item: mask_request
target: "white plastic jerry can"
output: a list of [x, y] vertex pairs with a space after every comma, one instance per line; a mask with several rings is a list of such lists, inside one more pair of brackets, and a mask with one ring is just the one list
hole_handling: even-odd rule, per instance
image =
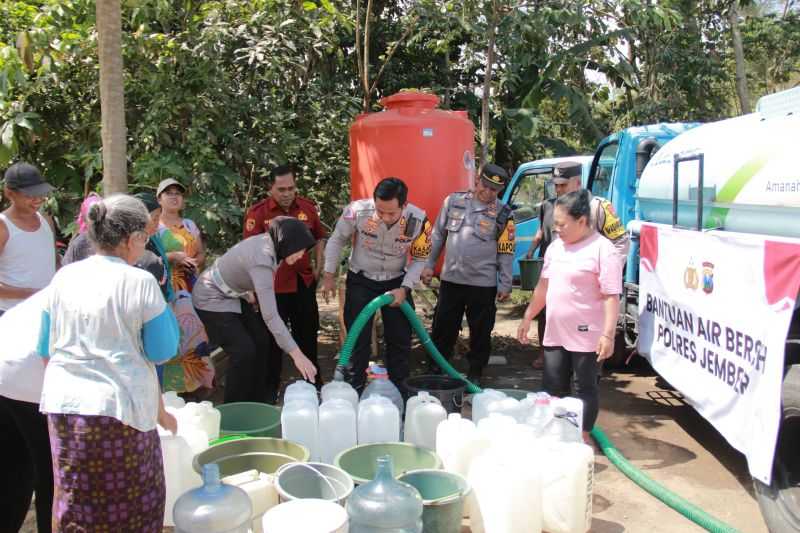
[[358, 444], [386, 442], [398, 442], [400, 435], [400, 416], [399, 411], [394, 403], [386, 397], [376, 395], [361, 401], [359, 405], [358, 418]]
[[594, 466], [594, 454], [592, 448], [586, 444], [568, 442], [566, 443], [553, 443], [543, 455], [544, 459], [541, 463], [542, 473], [542, 492], [543, 526], [548, 533], [585, 533], [591, 527]]
[[357, 444], [357, 415], [350, 402], [340, 398], [335, 398], [323, 402], [319, 409], [319, 433], [321, 437], [319, 441], [320, 461], [332, 465], [337, 454]]

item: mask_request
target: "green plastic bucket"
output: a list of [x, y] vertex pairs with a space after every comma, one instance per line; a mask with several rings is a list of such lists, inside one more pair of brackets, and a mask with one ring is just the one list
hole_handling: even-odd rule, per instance
[[202, 473], [202, 466], [206, 464], [215, 463], [219, 465], [221, 476], [226, 476], [254, 469], [270, 475], [283, 465], [292, 462], [303, 462], [308, 460], [310, 455], [308, 449], [297, 443], [282, 439], [259, 437], [261, 438], [246, 438], [226, 441], [212, 446], [195, 456], [193, 463], [193, 468], [197, 473]]
[[423, 500], [423, 532], [428, 533], [460, 533], [465, 498], [470, 491], [469, 483], [461, 476], [455, 473], [439, 470], [424, 469], [407, 472], [399, 477], [398, 480], [409, 484], [418, 490]]
[[253, 402], [237, 402], [218, 405], [217, 409], [221, 412], [220, 435], [244, 434], [255, 437], [281, 437], [281, 412], [279, 408], [269, 404]]
[[543, 258], [534, 258], [532, 259], [519, 259], [520, 273], [520, 282], [522, 290], [534, 290], [538, 282], [543, 266]]
[[335, 465], [349, 474], [357, 485], [369, 482], [374, 478], [378, 458], [385, 455], [390, 455], [393, 461], [394, 471], [396, 477], [413, 470], [428, 469], [442, 469], [441, 459], [434, 451], [407, 443], [387, 443], [364, 444], [342, 451], [334, 460]]

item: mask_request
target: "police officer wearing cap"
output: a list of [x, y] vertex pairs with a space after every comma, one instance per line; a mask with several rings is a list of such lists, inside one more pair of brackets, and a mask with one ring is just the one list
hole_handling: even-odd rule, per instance
[[496, 310], [495, 301], [507, 300], [511, 291], [515, 228], [509, 207], [497, 199], [498, 195], [508, 181], [508, 174], [498, 165], [488, 164], [483, 167], [472, 191], [453, 193], [446, 198], [433, 229], [431, 253], [422, 276], [423, 282], [429, 283], [434, 273], [434, 267], [444, 246], [446, 250], [444, 266], [441, 275], [441, 285], [433, 322], [432, 338], [438, 349], [446, 358], [450, 358], [461, 328], [462, 317], [465, 312], [470, 330], [469, 369], [468, 377], [472, 380], [479, 379], [491, 353], [491, 332], [494, 325]]
[[[526, 256], [532, 258], [537, 247], [540, 249], [539, 257], [544, 257], [547, 249], [553, 239], [553, 214], [556, 198], [566, 194], [581, 189], [582, 164], [568, 161], [554, 165], [552, 181], [555, 189], [556, 197], [547, 199], [541, 203], [539, 218], [539, 228], [534, 237]], [[624, 260], [626, 259], [629, 245], [629, 238], [611, 203], [607, 200], [594, 195], [591, 199], [591, 222], [596, 231], [611, 241]], [[538, 338], [543, 340], [546, 323], [546, 309], [543, 309], [536, 318]], [[543, 368], [544, 357], [543, 348], [540, 346], [540, 352], [533, 364], [534, 368], [539, 369]]]
[[[409, 358], [411, 346], [411, 327], [398, 306], [410, 296], [411, 290], [419, 280], [429, 254], [431, 226], [423, 210], [407, 202], [408, 188], [400, 178], [390, 177], [380, 181], [374, 190], [373, 198], [354, 201], [344, 209], [326, 246], [323, 280], [323, 293], [327, 302], [335, 291], [335, 275], [344, 245], [352, 244], [346, 283], [344, 314], [346, 328], [350, 328], [363, 308], [374, 298], [390, 292], [394, 298], [393, 304], [382, 308], [387, 367], [391, 381], [405, 394], [403, 382], [409, 374]], [[370, 318], [356, 342], [345, 378], [358, 390], [364, 386], [370, 353], [370, 337], [372, 318]]]

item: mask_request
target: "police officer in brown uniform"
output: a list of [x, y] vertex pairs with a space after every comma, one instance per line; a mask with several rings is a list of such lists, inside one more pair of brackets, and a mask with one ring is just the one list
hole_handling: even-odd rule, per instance
[[[314, 251], [315, 264], [312, 268], [310, 253], [292, 265], [282, 262], [275, 275], [274, 287], [278, 310], [282, 320], [290, 326], [292, 335], [301, 350], [314, 364], [318, 372], [317, 355], [317, 342], [319, 326], [319, 314], [316, 296], [317, 282], [323, 266], [324, 240], [327, 234], [320, 220], [316, 203], [297, 194], [294, 173], [289, 165], [278, 165], [270, 171], [270, 196], [250, 207], [245, 217], [243, 237], [247, 238], [267, 231], [270, 220], [278, 216], [290, 216], [304, 222], [317, 241]], [[270, 333], [268, 397], [272, 400], [276, 398], [280, 385], [283, 353]], [[317, 371], [317, 385], [321, 385], [320, 375]]]
[[461, 328], [462, 317], [466, 313], [470, 334], [470, 348], [466, 357], [469, 362], [469, 380], [478, 380], [491, 354], [491, 334], [495, 321], [496, 309], [495, 300], [503, 301], [509, 298], [511, 292], [515, 237], [515, 228], [510, 207], [496, 198], [508, 181], [508, 174], [498, 165], [486, 164], [475, 182], [474, 190], [454, 193], [446, 198], [433, 229], [431, 254], [422, 275], [423, 282], [429, 283], [441, 251], [446, 250], [438, 300], [433, 321], [432, 338], [438, 349], [446, 358], [450, 358]]
[[[591, 199], [591, 222], [598, 233], [610, 240], [625, 261], [629, 246], [629, 238], [610, 201], [594, 195]], [[528, 259], [532, 258], [537, 247], [540, 249], [539, 256], [543, 258], [549, 245], [552, 241], [553, 214], [556, 198], [550, 198], [541, 203], [539, 217], [539, 227], [527, 253]], [[557, 197], [581, 189], [582, 164], [574, 162], [564, 162], [554, 165], [552, 179]], [[540, 342], [544, 335], [546, 320], [546, 309], [543, 309], [536, 318], [537, 322], [537, 331]], [[540, 348], [540, 352], [533, 364], [534, 368], [539, 369], [543, 368], [544, 357], [543, 348]]]
[[[351, 328], [358, 315], [371, 300], [385, 293], [391, 293], [395, 299], [392, 305], [382, 307], [387, 369], [391, 380], [405, 396], [404, 380], [409, 374], [409, 359], [411, 347], [411, 326], [398, 306], [409, 297], [419, 279], [430, 250], [430, 225], [423, 210], [407, 202], [408, 188], [400, 178], [390, 177], [380, 181], [374, 190], [373, 198], [354, 201], [345, 208], [326, 246], [323, 286], [326, 299], [335, 293], [335, 275], [344, 245], [352, 244], [346, 283], [344, 310], [346, 328]], [[370, 336], [372, 321], [371, 317], [356, 342], [345, 378], [358, 390], [364, 386], [370, 354]]]

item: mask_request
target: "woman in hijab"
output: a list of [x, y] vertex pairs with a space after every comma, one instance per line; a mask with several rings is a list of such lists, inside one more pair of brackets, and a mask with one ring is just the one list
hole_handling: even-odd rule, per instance
[[273, 335], [279, 347], [289, 355], [302, 376], [313, 383], [316, 372], [314, 365], [301, 351], [287, 329], [277, 310], [273, 282], [274, 274], [282, 260], [292, 265], [315, 245], [315, 240], [304, 223], [294, 218], [281, 216], [270, 220], [268, 231], [241, 241], [216, 260], [215, 264], [200, 275], [193, 292], [193, 303], [205, 327], [211, 341], [221, 346], [231, 359], [226, 382], [224, 399], [225, 403], [246, 401], [267, 402], [267, 357], [270, 344], [265, 325]]

